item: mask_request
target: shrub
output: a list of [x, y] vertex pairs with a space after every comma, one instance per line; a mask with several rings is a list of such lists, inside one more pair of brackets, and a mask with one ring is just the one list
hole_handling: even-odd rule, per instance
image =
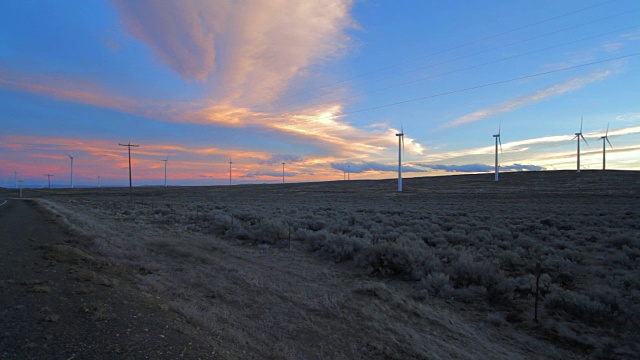
[[380, 244], [370, 246], [360, 252], [356, 257], [356, 263], [360, 266], [368, 268], [371, 273], [386, 276], [410, 276], [417, 280], [439, 267], [439, 262], [432, 253], [420, 248], [399, 247], [391, 244]]
[[366, 246], [365, 245], [364, 240], [341, 236], [334, 236], [336, 237], [329, 238], [321, 249], [321, 253], [331, 258], [335, 262], [337, 263], [353, 259], [356, 253]]
[[618, 249], [622, 249], [624, 245], [631, 248], [640, 248], [640, 240], [628, 235], [617, 235], [608, 240], [607, 243], [612, 246]]
[[449, 272], [453, 283], [456, 288], [461, 288], [473, 285], [481, 285], [487, 287], [495, 285], [498, 279], [498, 269], [490, 263], [483, 261], [474, 261], [472, 257], [467, 254], [463, 255], [450, 267]]
[[440, 272], [430, 274], [419, 282], [418, 287], [421, 291], [423, 289], [427, 291], [429, 295], [444, 298], [448, 298], [453, 291], [449, 277], [447, 274]]
[[557, 288], [545, 299], [544, 306], [545, 310], [550, 314], [563, 315], [567, 315], [575, 319], [596, 325], [606, 320], [610, 316], [610, 312], [605, 305], [597, 301], [591, 299], [585, 295], [576, 293], [572, 291]]

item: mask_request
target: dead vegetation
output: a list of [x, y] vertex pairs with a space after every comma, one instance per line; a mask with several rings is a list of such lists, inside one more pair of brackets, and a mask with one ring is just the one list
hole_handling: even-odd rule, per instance
[[[407, 179], [405, 193], [394, 193], [392, 181], [372, 181], [202, 188], [137, 189], [134, 205], [120, 189], [47, 192], [48, 205], [72, 225], [96, 238], [95, 246], [101, 255], [135, 272], [140, 290], [164, 298], [168, 307], [250, 353], [277, 358], [474, 358], [565, 357], [633, 358], [640, 350], [640, 239], [640, 174], [633, 172], [586, 172], [505, 173], [499, 184], [492, 182], [488, 175]], [[533, 322], [536, 288], [539, 300], [538, 322]]]

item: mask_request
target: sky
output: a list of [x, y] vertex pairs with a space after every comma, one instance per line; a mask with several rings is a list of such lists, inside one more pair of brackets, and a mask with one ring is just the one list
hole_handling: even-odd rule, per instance
[[581, 169], [602, 169], [602, 135], [608, 134], [606, 169], [640, 170], [640, 4], [635, 0], [391, 1], [373, 0], [119, 0], [53, 1], [7, 0], [0, 3], [0, 186], [14, 187], [19, 179], [27, 187], [47, 186], [47, 173], [54, 187], [70, 187], [72, 155], [75, 186], [128, 186], [127, 144], [138, 145], [131, 149], [133, 185], [163, 185], [166, 163], [168, 185], [228, 185], [231, 164], [231, 184], [283, 182], [295, 182], [395, 178], [397, 174], [400, 130], [404, 133], [403, 162], [404, 177], [490, 172], [494, 171], [495, 134], [500, 133], [499, 161], [502, 171], [576, 170], [576, 134], [582, 126]]

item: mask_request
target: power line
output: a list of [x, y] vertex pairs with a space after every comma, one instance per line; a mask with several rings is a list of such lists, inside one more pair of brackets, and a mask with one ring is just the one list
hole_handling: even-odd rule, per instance
[[536, 50], [491, 61], [476, 65], [454, 70], [447, 72], [402, 83], [382, 88], [344, 97], [337, 99], [343, 101], [352, 98], [403, 86], [412, 84], [448, 75], [459, 72], [505, 61], [524, 56], [533, 54], [556, 48], [573, 44], [584, 41], [625, 31], [638, 28], [640, 25], [634, 25], [634, 26], [585, 38]]
[[[324, 97], [342, 92], [346, 90], [353, 89], [377, 82], [410, 74], [422, 70], [442, 65], [481, 54], [519, 44], [533, 40], [585, 26], [598, 22], [610, 19], [616, 17], [636, 12], [639, 10], [633, 10], [620, 13], [584, 23], [568, 27], [550, 32], [494, 47], [469, 54], [456, 57], [436, 63], [416, 68], [403, 72], [386, 76], [368, 81], [341, 89], [310, 97], [284, 104], [283, 106], [298, 104], [307, 101]], [[622, 31], [631, 29], [637, 26], [627, 28], [606, 33], [564, 44], [565, 45], [571, 44], [575, 42], [591, 39], [599, 36], [603, 36]], [[357, 96], [356, 94], [345, 98], [340, 98], [337, 100], [348, 99]], [[406, 83], [407, 85], [416, 81]], [[550, 46], [548, 49], [554, 48]]]
[[598, 7], [610, 3], [617, 1], [618, 0], [611, 0], [600, 3], [573, 11], [549, 18], [538, 21], [524, 26], [508, 30], [497, 34], [491, 35], [465, 43], [441, 50], [425, 55], [380, 68], [376, 70], [361, 74], [336, 82], [319, 87], [316, 89], [322, 89], [336, 85], [358, 78], [393, 68], [412, 62], [428, 57], [457, 49], [483, 41], [511, 33], [545, 23]]
[[336, 118], [357, 113], [383, 108], [433, 98], [458, 93], [477, 89], [501, 84], [525, 79], [542, 76], [546, 75], [589, 66], [621, 59], [640, 55], [640, 52], [631, 54], [583, 64], [572, 66], [544, 72], [532, 74], [515, 78], [479, 85], [451, 91], [406, 100], [372, 107], [348, 112], [329, 117], [330, 118]]

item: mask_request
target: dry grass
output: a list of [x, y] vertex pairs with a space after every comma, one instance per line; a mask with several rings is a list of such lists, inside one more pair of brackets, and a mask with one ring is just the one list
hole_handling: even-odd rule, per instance
[[[405, 180], [406, 193], [394, 193], [393, 181], [373, 181], [197, 188], [136, 188], [135, 204], [130, 204], [123, 189], [56, 191], [40, 192], [47, 206], [60, 214], [62, 220], [95, 238], [95, 250], [110, 261], [135, 271], [140, 290], [166, 300], [168, 306], [194, 323], [227, 340], [229, 345], [259, 356], [277, 358], [499, 358], [634, 357], [640, 350], [640, 281], [637, 275], [640, 261], [640, 174], [633, 172], [557, 172], [505, 174], [497, 185], [488, 175], [414, 179]], [[536, 264], [541, 263], [539, 324], [532, 323]]]

